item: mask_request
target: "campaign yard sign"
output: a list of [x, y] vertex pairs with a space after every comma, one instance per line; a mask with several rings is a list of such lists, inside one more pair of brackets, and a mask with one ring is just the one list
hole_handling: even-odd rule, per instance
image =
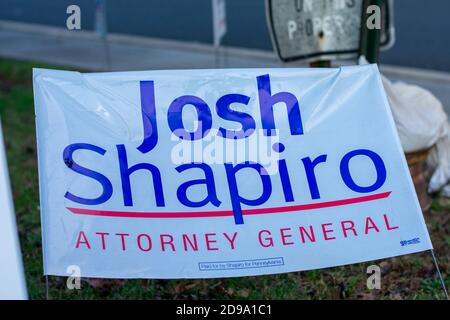
[[22, 257], [18, 235], [10, 184], [1, 123], [0, 124], [0, 300], [22, 300], [27, 299], [27, 291], [22, 261]]
[[376, 65], [325, 69], [244, 69], [148, 71], [81, 74], [77, 72], [34, 69], [34, 83], [45, 274], [65, 276], [68, 266], [79, 266], [82, 276], [117, 278], [200, 278], [245, 276], [280, 273], [342, 265], [423, 251], [432, 247], [401, 147]]

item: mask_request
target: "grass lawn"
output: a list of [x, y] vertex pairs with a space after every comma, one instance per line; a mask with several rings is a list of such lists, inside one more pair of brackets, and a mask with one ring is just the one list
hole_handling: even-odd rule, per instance
[[[67, 290], [66, 285], [66, 278], [50, 277], [50, 288], [49, 295], [51, 299], [219, 299], [439, 299], [444, 296], [435, 271], [430, 252], [426, 252], [384, 260], [326, 269], [269, 276], [203, 280], [130, 280], [120, 284], [113, 282], [100, 289], [95, 289], [88, 282], [82, 281], [82, 290]], [[42, 64], [0, 59], [0, 111], [4, 134], [18, 225], [30, 299], [45, 299], [45, 284], [43, 275], [36, 149], [34, 113], [32, 85], [32, 67], [50, 67]], [[448, 287], [449, 282], [450, 206], [450, 200], [437, 197], [433, 201], [432, 210], [425, 217], [442, 271]], [[366, 268], [373, 263], [380, 264], [382, 271], [381, 290], [368, 290], [366, 286], [367, 275]]]

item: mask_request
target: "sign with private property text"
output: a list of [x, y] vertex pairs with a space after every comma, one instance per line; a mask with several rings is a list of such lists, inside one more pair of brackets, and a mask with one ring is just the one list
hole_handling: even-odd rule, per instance
[[34, 83], [45, 274], [65, 276], [68, 266], [78, 266], [83, 277], [130, 278], [210, 278], [271, 274], [337, 266], [423, 251], [432, 247], [376, 65], [324, 69], [242, 69], [121, 72], [84, 74], [76, 72], [34, 69]]
[[[313, 61], [328, 59], [338, 59], [357, 58], [360, 42], [361, 17], [363, 8], [363, 0], [266, 0], [266, 10], [267, 20], [274, 48], [281, 60], [286, 61], [300, 60]], [[395, 33], [393, 21], [393, 2], [389, 1], [381, 1], [379, 12], [375, 11], [374, 6], [369, 7], [367, 13], [374, 18], [378, 12], [381, 26], [380, 45], [381, 49], [389, 49], [395, 42]]]

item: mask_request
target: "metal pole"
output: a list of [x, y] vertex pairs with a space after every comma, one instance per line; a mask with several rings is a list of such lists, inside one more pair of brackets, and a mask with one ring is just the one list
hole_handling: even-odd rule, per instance
[[315, 61], [309, 63], [310, 67], [324, 68], [328, 68], [331, 67], [331, 61], [329, 60], [319, 60]]
[[49, 300], [49, 286], [48, 275], [45, 275], [45, 299], [48, 300]]
[[217, 6], [217, 2], [214, 0], [211, 1], [212, 11], [212, 26], [213, 36], [214, 56], [214, 67], [219, 69], [220, 65], [220, 37], [216, 34], [218, 30], [216, 30], [217, 28], [216, 24], [218, 19]]
[[449, 298], [445, 283], [442, 276], [441, 272], [434, 253], [434, 249], [429, 250], [431, 251], [432, 256], [438, 275], [438, 276], [440, 280], [444, 293], [445, 296], [448, 301], [449, 299]]
[[214, 46], [214, 52], [215, 68], [219, 68], [220, 66], [220, 45], [216, 45], [218, 46]]
[[381, 29], [375, 28], [369, 29], [367, 24], [368, 14], [367, 10], [369, 6], [375, 5], [382, 9], [384, 4], [386, 6], [385, 0], [363, 0], [361, 17], [360, 38], [359, 52], [359, 56], [365, 56], [365, 57], [369, 63], [378, 63], [379, 57], [379, 49], [380, 45]]
[[96, 8], [95, 25], [95, 29], [99, 36], [102, 42], [104, 53], [105, 60], [106, 64], [106, 68], [109, 72], [112, 68], [111, 55], [108, 41], [107, 36], [107, 23], [106, 4], [106, 0], [96, 0]]

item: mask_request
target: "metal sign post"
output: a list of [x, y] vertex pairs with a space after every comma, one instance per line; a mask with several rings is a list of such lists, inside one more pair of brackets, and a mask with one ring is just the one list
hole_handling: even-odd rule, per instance
[[380, 44], [381, 30], [374, 28], [369, 28], [367, 23], [369, 15], [368, 9], [372, 6], [376, 6], [381, 7], [386, 2], [383, 0], [363, 0], [363, 3], [361, 19], [362, 23], [361, 24], [359, 54], [359, 56], [364, 56], [369, 63], [378, 63]]
[[96, 6], [95, 10], [95, 30], [101, 39], [105, 55], [106, 66], [107, 70], [111, 70], [112, 67], [110, 50], [109, 45], [107, 38], [107, 23], [106, 4], [106, 0], [96, 0], [95, 5]]
[[226, 5], [225, 0], [212, 0], [212, 6], [213, 28], [213, 40], [215, 51], [215, 66], [216, 68], [220, 66], [220, 45], [222, 39], [225, 35], [227, 31], [226, 16]]

